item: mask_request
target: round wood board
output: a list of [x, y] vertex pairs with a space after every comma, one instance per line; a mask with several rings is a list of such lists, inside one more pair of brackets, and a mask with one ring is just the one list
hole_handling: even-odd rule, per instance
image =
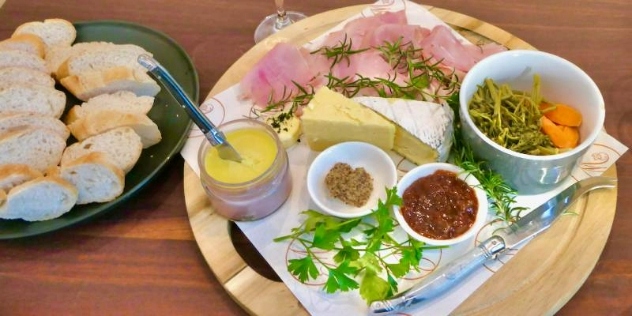
[[[607, 241], [615, 214], [617, 190], [603, 190], [590, 193], [572, 208], [580, 216], [567, 216], [556, 223], [548, 231], [532, 241], [452, 313], [460, 315], [553, 314], [563, 306], [579, 289], [594, 267]], [[227, 220], [214, 213], [197, 176], [186, 163], [184, 169], [184, 191], [187, 210], [193, 232], [204, 257], [214, 274], [232, 298], [248, 312], [255, 315], [307, 315], [306, 311], [286, 286], [281, 282], [270, 281], [257, 273], [244, 262], [231, 242]], [[362, 10], [365, 5], [342, 8], [322, 13], [299, 22], [255, 46], [234, 63], [220, 79], [210, 93], [210, 97], [236, 84], [259, 59], [279, 41], [289, 42], [301, 45]], [[465, 15], [434, 7], [426, 7], [434, 14], [452, 26], [473, 42], [493, 40], [511, 49], [536, 49], [520, 39], [494, 26]], [[604, 175], [616, 177], [614, 164]]]

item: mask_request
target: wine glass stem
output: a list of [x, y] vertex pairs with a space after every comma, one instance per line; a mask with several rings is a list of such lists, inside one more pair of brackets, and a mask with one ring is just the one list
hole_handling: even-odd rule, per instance
[[284, 8], [284, 0], [275, 0], [275, 2], [277, 13], [277, 17], [275, 23], [275, 28], [277, 29], [281, 29], [290, 24], [291, 24], [291, 22], [289, 18], [286, 14], [286, 12]]

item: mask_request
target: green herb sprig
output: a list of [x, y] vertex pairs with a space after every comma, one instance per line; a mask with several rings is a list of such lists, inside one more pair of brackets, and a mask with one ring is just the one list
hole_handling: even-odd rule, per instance
[[[375, 91], [380, 97], [428, 100], [443, 100], [460, 88], [460, 80], [454, 71], [449, 72], [441, 66], [441, 60], [435, 61], [432, 56], [424, 57], [421, 48], [417, 48], [411, 43], [403, 43], [401, 38], [394, 43], [384, 42], [381, 46], [358, 49], [352, 49], [353, 42], [346, 37], [336, 45], [330, 47], [326, 46], [312, 52], [310, 54], [321, 54], [331, 61], [330, 71], [323, 75], [328, 88], [338, 92], [350, 98], [356, 96], [363, 90]], [[394, 75], [384, 78], [371, 78], [356, 74], [355, 76], [337, 77], [332, 73], [331, 68], [342, 62], [351, 63], [350, 56], [365, 52], [370, 50], [376, 50], [380, 52], [380, 56], [386, 60], [394, 71]], [[253, 108], [254, 113], [257, 117], [262, 113], [274, 111], [286, 111], [292, 115], [300, 107], [307, 105], [313, 97], [315, 92], [312, 86], [303, 86], [293, 81], [294, 88], [285, 87], [279, 98], [275, 97], [274, 91], [271, 92], [266, 108], [262, 110]], [[398, 75], [407, 74], [407, 79], [398, 81]], [[288, 110], [287, 105], [291, 105]]]
[[[301, 225], [291, 230], [291, 234], [276, 238], [274, 242], [293, 241], [298, 242], [305, 250], [305, 257], [297, 259], [290, 259], [288, 263], [288, 271], [302, 283], [319, 278], [319, 266], [327, 271], [327, 280], [323, 288], [327, 293], [344, 292], [359, 289], [360, 296], [368, 302], [384, 299], [398, 292], [398, 280], [414, 270], [420, 272], [419, 266], [424, 250], [443, 248], [443, 246], [428, 246], [423, 243], [410, 238], [401, 243], [391, 236], [397, 223], [391, 215], [391, 208], [395, 205], [401, 205], [402, 201], [396, 193], [396, 188], [386, 190], [387, 196], [386, 201], [380, 200], [376, 209], [370, 214], [360, 218], [346, 220], [322, 214], [312, 210], [303, 212], [307, 217]], [[335, 252], [333, 259], [335, 264], [323, 261], [315, 249]]]
[[350, 56], [356, 54], [361, 53], [370, 49], [371, 48], [366, 48], [358, 49], [354, 50], [352, 40], [348, 38], [346, 32], [343, 40], [338, 42], [338, 44], [333, 46], [324, 46], [317, 50], [311, 52], [311, 54], [321, 54], [328, 58], [331, 62], [330, 69], [336, 65], [344, 60], [349, 66], [351, 62]]
[[481, 184], [482, 189], [485, 191], [490, 201], [490, 208], [495, 212], [496, 218], [501, 220], [506, 224], [510, 224], [516, 222], [520, 217], [521, 213], [528, 208], [515, 206], [515, 199], [517, 192], [508, 185], [500, 174], [496, 173], [487, 167], [485, 161], [479, 160], [475, 157], [473, 151], [469, 145], [463, 141], [462, 132], [459, 115], [459, 94], [455, 93], [446, 101], [452, 108], [455, 114], [454, 125], [453, 144], [451, 148], [451, 156], [454, 164], [462, 168], [477, 178]]

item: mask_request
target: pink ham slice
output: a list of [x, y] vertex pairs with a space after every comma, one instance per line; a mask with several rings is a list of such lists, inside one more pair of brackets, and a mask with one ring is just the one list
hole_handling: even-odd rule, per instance
[[387, 25], [381, 25], [370, 32], [364, 37], [362, 47], [378, 47], [382, 45], [386, 42], [394, 43], [401, 39], [401, 44], [405, 44], [410, 42], [415, 44], [421, 42], [424, 38], [430, 34], [430, 30], [421, 27], [416, 25], [385, 24]]
[[366, 35], [374, 31], [375, 29], [385, 25], [407, 25], [407, 20], [405, 11], [392, 12], [388, 12], [369, 17], [358, 18], [347, 23], [342, 30], [332, 33], [327, 37], [323, 43], [323, 46], [337, 46], [345, 40], [345, 34], [348, 42], [352, 41], [352, 49], [358, 49], [368, 47], [363, 45]]
[[283, 97], [284, 87], [287, 94], [295, 94], [297, 90], [293, 82], [295, 82], [302, 86], [315, 85], [319, 83], [314, 81], [315, 77], [328, 68], [326, 60], [315, 55], [311, 55], [306, 49], [296, 47], [286, 43], [279, 43], [258, 62], [245, 76], [241, 82], [241, 87], [244, 97], [252, 99], [258, 106], [265, 107], [270, 99], [274, 101], [278, 101]]
[[440, 25], [433, 28], [429, 35], [422, 40], [418, 45], [423, 49], [425, 56], [432, 56], [434, 59], [441, 60], [441, 63], [447, 66], [452, 67], [460, 71], [467, 72], [479, 61], [485, 57], [498, 52], [506, 50], [504, 47], [496, 44], [488, 44], [483, 46], [469, 45], [465, 45], [459, 41], [448, 27]]

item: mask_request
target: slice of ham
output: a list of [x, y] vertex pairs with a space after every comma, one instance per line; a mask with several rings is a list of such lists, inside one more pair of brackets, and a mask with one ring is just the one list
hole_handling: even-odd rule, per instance
[[407, 20], [405, 11], [392, 12], [388, 12], [369, 17], [364, 17], [353, 20], [344, 25], [343, 29], [339, 31], [331, 33], [323, 42], [323, 46], [339, 46], [345, 39], [345, 35], [348, 43], [352, 42], [352, 50], [363, 48], [370, 46], [363, 46], [365, 38], [368, 34], [373, 32], [377, 28], [387, 25], [407, 25]]
[[489, 44], [482, 46], [478, 46], [470, 44], [464, 44], [459, 41], [448, 27], [440, 25], [433, 28], [429, 35], [422, 40], [419, 44], [426, 56], [431, 57], [437, 60], [441, 60], [441, 63], [447, 66], [452, 67], [460, 71], [467, 72], [479, 61], [485, 57], [498, 52], [506, 50], [504, 47], [496, 44]]
[[400, 43], [405, 44], [410, 42], [415, 44], [420, 42], [430, 34], [430, 30], [416, 25], [385, 24], [387, 25], [382, 25], [374, 29], [365, 36], [362, 43], [361, 47], [378, 47], [382, 45], [386, 42], [394, 43], [401, 39]]
[[293, 81], [302, 86], [315, 85], [320, 83], [314, 80], [315, 77], [321, 78], [319, 74], [328, 69], [326, 59], [310, 54], [305, 48], [298, 48], [292, 45], [285, 43], [279, 43], [258, 62], [245, 76], [241, 82], [241, 87], [244, 97], [253, 99], [254, 103], [261, 107], [265, 107], [270, 99], [274, 101], [279, 101], [282, 97], [285, 89], [286, 96], [295, 94], [297, 91]]

